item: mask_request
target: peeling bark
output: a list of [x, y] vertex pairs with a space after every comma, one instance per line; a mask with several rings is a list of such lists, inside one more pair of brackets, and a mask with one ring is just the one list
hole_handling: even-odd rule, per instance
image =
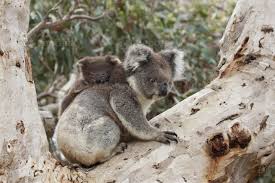
[[48, 151], [46, 137], [37, 107], [35, 90], [32, 80], [30, 62], [26, 63], [27, 57], [25, 46], [28, 21], [29, 1], [23, 0], [14, 1], [6, 0], [0, 2], [0, 96], [1, 100], [0, 109], [1, 122], [0, 127], [0, 182], [89, 182], [104, 183], [108, 182], [139, 183], [165, 182], [218, 183], [222, 182], [233, 183], [244, 183], [253, 180], [255, 176], [264, 172], [275, 160], [275, 51], [274, 26], [275, 2], [271, 0], [262, 1], [254, 0], [239, 0], [227, 27], [221, 43], [221, 54], [220, 75], [204, 89], [181, 102], [167, 111], [151, 120], [153, 125], [162, 129], [176, 131], [180, 138], [180, 144], [165, 145], [155, 142], [133, 142], [124, 153], [116, 156], [103, 164], [98, 165], [94, 170], [85, 173], [64, 167], [54, 160]]

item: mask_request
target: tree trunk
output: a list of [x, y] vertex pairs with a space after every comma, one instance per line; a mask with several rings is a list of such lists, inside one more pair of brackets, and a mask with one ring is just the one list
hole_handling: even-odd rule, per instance
[[55, 160], [49, 155], [46, 137], [37, 107], [35, 90], [31, 74], [31, 66], [29, 58], [26, 53], [25, 43], [28, 26], [29, 1], [23, 0], [12, 1], [5, 0], [0, 2], [0, 97], [1, 101], [0, 108], [1, 121], [0, 126], [0, 182], [97, 182], [150, 183], [154, 182], [173, 183], [181, 182], [201, 183], [205, 182], [218, 183], [222, 182], [235, 183], [243, 183], [251, 181], [255, 176], [264, 172], [275, 160], [275, 62], [274, 22], [273, 17], [275, 13], [275, 2], [271, 0], [260, 1], [256, 0], [239, 0], [227, 27], [221, 42], [221, 56], [219, 77], [213, 81], [204, 89], [183, 101], [169, 110], [150, 121], [158, 128], [177, 131], [181, 143], [168, 146], [155, 142], [135, 142], [129, 145], [125, 153], [116, 156], [88, 173], [77, 172], [57, 164]]
[[232, 183], [245, 183], [251, 181], [259, 174], [263, 173], [269, 165], [275, 162], [275, 51], [275, 36], [274, 32], [275, 24], [274, 18], [275, 12], [275, 1], [271, 0], [260, 1], [256, 0], [239, 0], [232, 15], [221, 41], [221, 57], [219, 77], [213, 81], [204, 89], [183, 101], [169, 110], [158, 116], [151, 121], [162, 129], [176, 131], [182, 141], [178, 144], [168, 146], [153, 142], [147, 143], [141, 142], [130, 145], [126, 152], [99, 166], [88, 174], [89, 180], [97, 180], [97, 182], [112, 181], [127, 183], [140, 183], [165, 182], [181, 183], [185, 182], [198, 183], [208, 182], [215, 183], [227, 182]]
[[28, 182], [32, 180], [34, 171], [41, 168], [43, 164], [43, 157], [48, 150], [48, 147], [45, 134], [38, 111], [35, 89], [32, 75], [30, 58], [27, 54], [25, 45], [29, 19], [29, 0], [17, 0], [15, 1], [5, 0], [0, 1], [0, 101], [1, 99], [0, 108], [0, 182], [15, 182], [17, 181]]

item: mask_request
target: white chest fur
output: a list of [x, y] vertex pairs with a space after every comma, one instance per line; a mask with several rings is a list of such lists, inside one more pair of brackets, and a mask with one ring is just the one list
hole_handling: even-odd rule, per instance
[[144, 98], [142, 95], [138, 95], [138, 99], [141, 105], [142, 105], [143, 113], [146, 114], [149, 112], [150, 112], [150, 109], [151, 105], [156, 101], [152, 99], [150, 99], [152, 100]]
[[127, 80], [129, 84], [134, 90], [137, 94], [138, 99], [140, 103], [144, 114], [147, 114], [149, 112], [150, 108], [150, 106], [157, 100], [153, 98], [154, 99], [148, 99], [144, 97], [141, 93], [140, 94], [136, 84], [135, 78], [132, 76], [130, 76]]

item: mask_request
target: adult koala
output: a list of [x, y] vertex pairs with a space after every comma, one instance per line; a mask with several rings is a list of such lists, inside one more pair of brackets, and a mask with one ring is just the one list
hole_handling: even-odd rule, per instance
[[149, 124], [145, 116], [148, 109], [153, 102], [167, 95], [172, 86], [173, 79], [183, 73], [183, 53], [177, 50], [166, 50], [156, 53], [150, 48], [144, 45], [138, 44], [131, 46], [127, 51], [125, 60], [123, 63], [124, 76], [128, 83], [110, 83], [100, 84], [86, 89], [76, 96], [74, 100], [62, 115], [57, 125], [54, 137], [57, 145], [57, 150], [61, 152], [70, 163], [77, 164], [87, 167], [99, 162], [103, 162], [109, 159], [114, 155], [123, 151], [125, 147], [125, 143], [131, 139], [137, 139], [147, 141], [156, 141], [168, 144], [172, 141], [177, 142], [177, 136], [174, 132], [168, 131], [160, 131]]

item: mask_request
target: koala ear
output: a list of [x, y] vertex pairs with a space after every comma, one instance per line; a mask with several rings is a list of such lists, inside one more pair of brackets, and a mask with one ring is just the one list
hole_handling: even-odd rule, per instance
[[82, 69], [88, 64], [89, 64], [90, 57], [86, 56], [88, 57], [85, 57], [76, 62], [76, 67], [78, 72], [82, 72]]
[[118, 57], [116, 56], [111, 55], [107, 55], [105, 59], [105, 60], [113, 65], [120, 64], [122, 63]]
[[123, 63], [123, 66], [126, 71], [130, 73], [135, 71], [138, 67], [150, 61], [150, 58], [153, 52], [153, 51], [150, 47], [140, 44], [135, 44], [131, 46], [130, 46], [127, 51], [126, 53], [125, 60]]
[[172, 69], [173, 79], [174, 80], [181, 79], [184, 72], [184, 59], [183, 61], [184, 56], [184, 52], [176, 49], [171, 49], [173, 50], [163, 50], [159, 52], [162, 57], [168, 62]]

